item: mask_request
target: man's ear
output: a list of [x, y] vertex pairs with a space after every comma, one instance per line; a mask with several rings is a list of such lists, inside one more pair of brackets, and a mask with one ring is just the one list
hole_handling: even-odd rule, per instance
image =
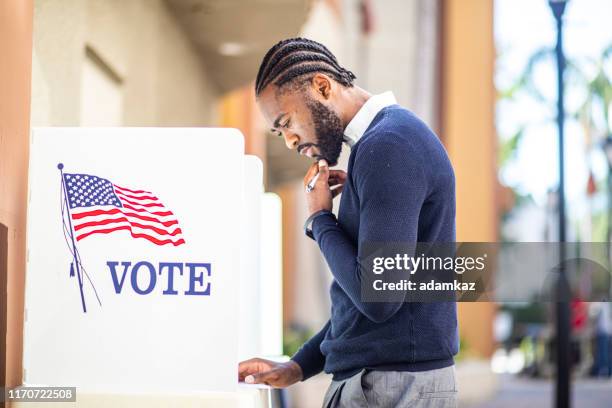
[[325, 75], [320, 73], [316, 73], [312, 79], [312, 84], [314, 91], [325, 99], [329, 99], [331, 95], [331, 89], [332, 85], [330, 79]]

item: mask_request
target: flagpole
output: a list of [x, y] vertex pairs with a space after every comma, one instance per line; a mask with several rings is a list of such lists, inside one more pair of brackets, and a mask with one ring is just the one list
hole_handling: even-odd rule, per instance
[[60, 162], [57, 166], [60, 171], [61, 178], [64, 198], [68, 215], [69, 230], [73, 249], [74, 266], [76, 269], [76, 275], [77, 273], [79, 287], [83, 310], [84, 313], [86, 313], [86, 307], [84, 298], [82, 277], [81, 274], [80, 265], [77, 256], [77, 252], [73, 229], [72, 225], [71, 220], [70, 208], [67, 194], [67, 189], [65, 183], [63, 171], [64, 164]]

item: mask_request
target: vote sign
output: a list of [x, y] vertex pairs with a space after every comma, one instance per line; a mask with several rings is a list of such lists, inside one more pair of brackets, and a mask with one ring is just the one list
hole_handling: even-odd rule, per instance
[[30, 156], [24, 351], [24, 383], [77, 387], [83, 390], [121, 392], [184, 392], [233, 390], [236, 383], [237, 339], [238, 301], [237, 291], [240, 262], [240, 220], [243, 174], [243, 137], [238, 131], [229, 129], [162, 128], [41, 128], [33, 130]]

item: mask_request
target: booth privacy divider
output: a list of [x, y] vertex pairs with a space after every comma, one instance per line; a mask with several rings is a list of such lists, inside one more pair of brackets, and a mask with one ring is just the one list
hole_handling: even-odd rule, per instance
[[[243, 137], [238, 130], [218, 128], [39, 128], [33, 130], [30, 156], [23, 384], [75, 386], [79, 392], [104, 393], [161, 393], [236, 392], [238, 359], [267, 349], [261, 344], [262, 290], [271, 297], [274, 307], [280, 307], [280, 269], [273, 270], [275, 286], [271, 294], [260, 287], [260, 246], [263, 187], [262, 161], [252, 156], [244, 156]], [[266, 264], [275, 264], [271, 257], [280, 257], [279, 244], [280, 232], [279, 228], [267, 242]], [[280, 336], [279, 309], [274, 330]], [[280, 220], [280, 204], [274, 208]], [[270, 312], [270, 301], [263, 305]]]

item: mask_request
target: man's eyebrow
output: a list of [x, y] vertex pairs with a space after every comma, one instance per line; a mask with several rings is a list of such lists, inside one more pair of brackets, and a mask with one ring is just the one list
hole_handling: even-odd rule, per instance
[[273, 129], [278, 128], [280, 125], [280, 121], [286, 114], [287, 113], [283, 112], [277, 116], [273, 124]]

